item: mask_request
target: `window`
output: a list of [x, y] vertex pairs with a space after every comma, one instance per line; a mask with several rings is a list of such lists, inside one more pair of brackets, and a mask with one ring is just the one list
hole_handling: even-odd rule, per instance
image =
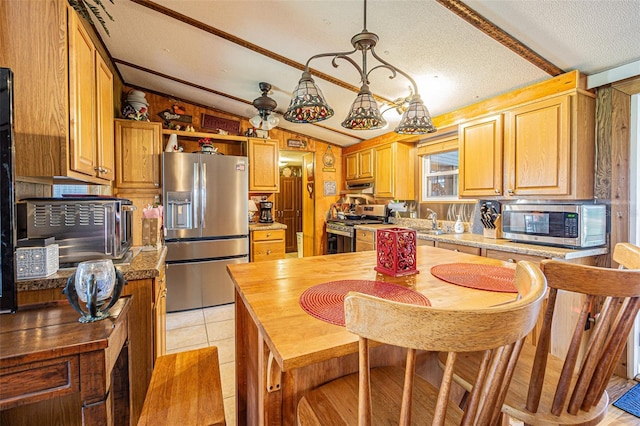
[[458, 175], [459, 171], [458, 162], [458, 151], [457, 138], [451, 138], [444, 141], [423, 146], [418, 148], [418, 153], [421, 157], [421, 202], [430, 201], [445, 201], [458, 200]]

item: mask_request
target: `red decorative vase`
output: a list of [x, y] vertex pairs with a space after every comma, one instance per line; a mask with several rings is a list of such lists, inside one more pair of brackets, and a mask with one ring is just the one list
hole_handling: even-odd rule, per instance
[[377, 252], [377, 265], [374, 269], [377, 271], [395, 277], [420, 273], [417, 269], [416, 231], [404, 228], [386, 228], [377, 230], [376, 238]]

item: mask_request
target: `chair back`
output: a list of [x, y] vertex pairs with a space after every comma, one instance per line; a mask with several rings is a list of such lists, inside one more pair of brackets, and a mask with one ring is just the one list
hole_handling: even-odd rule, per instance
[[[558, 416], [565, 410], [570, 414], [576, 415], [580, 409], [587, 412], [598, 403], [604, 393], [625, 345], [628, 336], [640, 307], [640, 270], [632, 270], [605, 268], [575, 264], [553, 260], [545, 260], [541, 263], [549, 288], [549, 296], [533, 364], [527, 399], [527, 409], [535, 414], [538, 410], [543, 386], [551, 339], [551, 333], [558, 290], [580, 293], [586, 296], [578, 317], [555, 391], [555, 395], [550, 410], [553, 415]], [[637, 247], [625, 244], [615, 246], [614, 257], [617, 262], [634, 267], [640, 266], [640, 252]], [[585, 330], [595, 307], [600, 307], [592, 330], [587, 342], [582, 364], [576, 369]], [[571, 379], [575, 372], [579, 376], [575, 382]]]
[[638, 247], [629, 243], [617, 243], [614, 249], [613, 260], [625, 269], [640, 269], [640, 247]]
[[462, 419], [461, 425], [496, 424], [511, 377], [511, 374], [526, 335], [532, 330], [538, 317], [546, 290], [545, 277], [534, 263], [523, 261], [516, 266], [515, 284], [521, 297], [514, 302], [484, 309], [464, 310], [454, 310], [404, 304], [357, 293], [349, 293], [345, 299], [345, 316], [346, 328], [359, 336], [359, 425], [367, 425], [371, 423], [369, 360], [369, 340], [408, 348], [400, 418], [400, 424], [410, 424], [413, 376], [415, 369], [416, 350], [448, 352], [444, 374], [439, 390], [433, 424], [444, 424], [457, 352], [483, 351], [484, 356], [481, 371], [474, 385]]

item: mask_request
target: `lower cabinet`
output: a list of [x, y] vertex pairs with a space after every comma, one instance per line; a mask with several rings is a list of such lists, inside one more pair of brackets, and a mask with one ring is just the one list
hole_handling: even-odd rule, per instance
[[285, 230], [280, 229], [278, 230], [257, 230], [251, 231], [251, 261], [256, 262], [270, 260], [285, 259]]
[[375, 237], [376, 233], [373, 231], [363, 230], [357, 229], [359, 230], [355, 230], [356, 240], [356, 252], [369, 251], [376, 249], [375, 244]]
[[458, 252], [469, 254], [477, 255], [481, 255], [481, 249], [478, 247], [474, 247], [457, 244], [453, 243], [449, 243], [437, 241], [435, 244], [435, 247], [441, 248]]

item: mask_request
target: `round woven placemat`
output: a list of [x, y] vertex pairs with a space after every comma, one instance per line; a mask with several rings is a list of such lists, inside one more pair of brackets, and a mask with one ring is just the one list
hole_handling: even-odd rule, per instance
[[389, 300], [418, 305], [430, 306], [430, 301], [423, 295], [413, 290], [394, 284], [380, 281], [360, 280], [341, 280], [320, 284], [309, 288], [302, 293], [299, 302], [302, 309], [312, 316], [329, 323], [337, 325], [344, 326], [344, 298], [350, 291], [354, 291], [371, 295]]
[[431, 267], [431, 274], [440, 279], [458, 285], [475, 289], [499, 292], [518, 293], [514, 285], [515, 270], [511, 268], [489, 265], [466, 263], [452, 263], [438, 265]]

